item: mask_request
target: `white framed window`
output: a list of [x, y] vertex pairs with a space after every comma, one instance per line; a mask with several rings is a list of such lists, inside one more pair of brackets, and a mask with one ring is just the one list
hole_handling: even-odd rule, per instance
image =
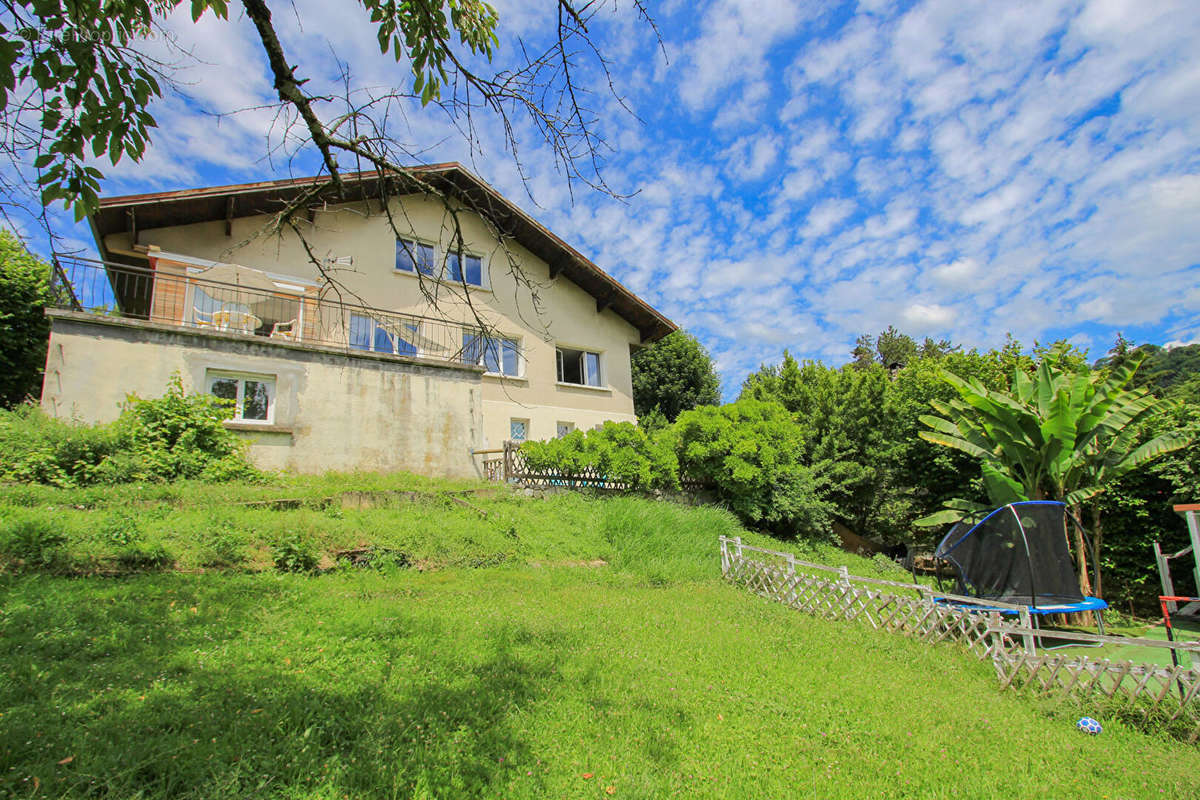
[[556, 432], [557, 438], [563, 438], [575, 430], [575, 423], [568, 421], [558, 421], [556, 424]]
[[378, 319], [364, 314], [352, 313], [350, 317], [349, 346], [353, 349], [374, 352], [413, 356], [418, 354], [417, 341], [420, 327], [418, 321], [401, 318]]
[[462, 356], [463, 363], [484, 366], [487, 373], [512, 377], [520, 377], [523, 372], [523, 361], [519, 340], [511, 338], [496, 338], [464, 332]]
[[557, 347], [556, 351], [557, 371], [557, 380], [562, 383], [601, 387], [605, 385], [603, 375], [601, 353], [564, 347]]
[[398, 238], [396, 242], [396, 254], [395, 267], [396, 271], [413, 272], [419, 272], [425, 275], [435, 276], [435, 254], [433, 245], [418, 241], [414, 239]]
[[527, 441], [529, 432], [529, 419], [518, 419], [514, 418], [510, 420], [510, 440], [514, 442], [522, 442]]
[[483, 288], [483, 265], [482, 258], [464, 251], [460, 256], [458, 252], [448, 252], [446, 258], [446, 276], [448, 280], [457, 283], [465, 283], [470, 286]]
[[269, 424], [273, 423], [275, 406], [275, 376], [215, 371], [209, 370], [206, 376], [207, 387], [209, 392], [219, 398], [233, 401], [233, 420]]

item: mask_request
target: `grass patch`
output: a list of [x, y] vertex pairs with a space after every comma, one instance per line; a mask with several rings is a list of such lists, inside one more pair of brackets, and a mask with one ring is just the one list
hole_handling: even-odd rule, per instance
[[1021, 696], [998, 692], [990, 667], [950, 646], [935, 647], [800, 615], [712, 580], [652, 584], [638, 571], [560, 568], [361, 572], [326, 575], [150, 575], [118, 580], [12, 577], [3, 580], [0, 655], [8, 678], [0, 692], [0, 794], [64, 797], [598, 797], [613, 796], [777, 797], [1193, 796], [1200, 785], [1200, 752], [1108, 721], [1102, 737], [1082, 737], [1065, 713], [1050, 718]]
[[[629, 497], [598, 499], [572, 493], [537, 500], [502, 490], [476, 493], [465, 507], [438, 494], [477, 487], [398, 476], [286, 479], [256, 487], [192, 485], [125, 487], [109, 494], [88, 490], [0, 489], [0, 540], [9, 570], [0, 581], [0, 796], [149, 798], [634, 797], [1096, 797], [1194, 796], [1200, 788], [1200, 751], [1101, 714], [1106, 733], [1089, 738], [1074, 731], [1073, 719], [1096, 708], [1042, 706], [1025, 695], [998, 690], [992, 668], [952, 645], [929, 647], [905, 638], [808, 617], [721, 582], [716, 537], [729, 535], [866, 575], [900, 577], [891, 566], [816, 545], [785, 543], [743, 531], [727, 512]], [[60, 577], [23, 559], [37, 550], [45, 563], [112, 563], [140, 557], [139, 574], [108, 578]], [[423, 492], [422, 498], [357, 509], [325, 501], [338, 486], [360, 492]], [[334, 568], [333, 553], [348, 550], [347, 565], [312, 574], [313, 561]], [[238, 504], [283, 498], [300, 502], [250, 506]]]
[[827, 546], [783, 542], [744, 531], [731, 514], [713, 507], [689, 507], [637, 497], [596, 498], [573, 492], [534, 499], [495, 485], [442, 481], [410, 475], [361, 474], [333, 476], [279, 476], [263, 485], [189, 483], [129, 485], [109, 488], [58, 489], [35, 486], [0, 486], [0, 569], [15, 571], [38, 565], [26, 557], [15, 533], [33, 524], [54, 538], [55, 569], [82, 573], [121, 571], [131, 551], [157, 552], [181, 571], [224, 569], [268, 570], [276, 567], [302, 571], [316, 566], [333, 567], [337, 553], [371, 547], [405, 555], [404, 562], [422, 570], [514, 564], [551, 564], [600, 560], [626, 567], [636, 561], [649, 580], [712, 577], [719, 568], [715, 545], [719, 535], [743, 535], [748, 543], [790, 550], [818, 560], [830, 553], [861, 574], [878, 574], [881, 569], [868, 560], [847, 556]]

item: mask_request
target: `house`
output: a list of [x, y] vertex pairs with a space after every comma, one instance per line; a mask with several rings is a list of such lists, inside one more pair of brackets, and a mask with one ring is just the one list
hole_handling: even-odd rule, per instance
[[[106, 198], [90, 221], [101, 260], [58, 257], [60, 278], [70, 285], [62, 307], [48, 310], [52, 328], [41, 405], [53, 415], [93, 422], [114, 419], [127, 393], [158, 397], [176, 372], [187, 387], [233, 400], [236, 412], [226, 425], [250, 441], [251, 457], [263, 468], [301, 471], [402, 469], [448, 476], [480, 476], [483, 451], [498, 449], [505, 441], [552, 437], [612, 421], [634, 421], [630, 352], [676, 329], [670, 321], [458, 163], [419, 167], [405, 183], [394, 177], [386, 190], [375, 172], [349, 175], [336, 199], [310, 178]], [[264, 229], [289, 202], [305, 209], [296, 228], [277, 235]]]

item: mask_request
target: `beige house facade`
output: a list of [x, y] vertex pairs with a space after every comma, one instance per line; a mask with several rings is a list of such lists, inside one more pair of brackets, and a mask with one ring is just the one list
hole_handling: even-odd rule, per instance
[[[340, 196], [315, 192], [312, 178], [105, 199], [91, 221], [102, 260], [63, 263], [63, 276], [72, 286], [70, 307], [51, 311], [52, 329], [42, 403], [54, 415], [94, 422], [115, 418], [126, 393], [159, 396], [173, 373], [189, 388], [229, 398], [236, 410], [228, 425], [250, 441], [252, 457], [263, 467], [301, 471], [398, 469], [463, 477], [481, 475], [485, 455], [509, 441], [549, 438], [611, 421], [634, 421], [630, 353], [675, 329], [670, 321], [458, 164], [421, 167], [414, 185], [381, 187], [376, 175], [352, 176]], [[296, 229], [272, 230], [276, 209], [301, 201], [306, 209]]]

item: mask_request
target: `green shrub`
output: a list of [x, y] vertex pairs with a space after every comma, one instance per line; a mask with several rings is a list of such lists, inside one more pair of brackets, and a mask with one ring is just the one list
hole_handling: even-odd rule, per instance
[[192, 478], [217, 482], [258, 479], [261, 475], [247, 462], [244, 443], [222, 425], [228, 414], [228, 402], [205, 394], [185, 394], [179, 375], [174, 375], [161, 399], [143, 399], [130, 395], [118, 420], [111, 424], [89, 425], [53, 419], [36, 406], [26, 405], [10, 411], [0, 411], [0, 480], [53, 485], [63, 487], [134, 482], [158, 482]]
[[67, 543], [67, 537], [57, 530], [49, 520], [34, 518], [19, 518], [7, 524], [0, 540], [5, 555], [21, 561], [28, 568], [40, 568], [47, 567], [57, 562], [62, 556], [61, 547]]
[[101, 539], [108, 544], [122, 547], [136, 544], [141, 538], [142, 532], [137, 519], [132, 515], [122, 512], [116, 512], [108, 515], [100, 525], [98, 531]]
[[244, 547], [246, 537], [230, 518], [222, 514], [211, 514], [201, 537], [200, 563], [207, 567], [229, 567], [241, 565], [247, 559]]
[[564, 437], [543, 442], [531, 440], [521, 447], [528, 466], [534, 470], [555, 472], [567, 475], [577, 474], [592, 467], [608, 480], [620, 482], [635, 490], [665, 489], [672, 490], [679, 488], [679, 469], [669, 438], [664, 433], [651, 437], [643, 430], [628, 422], [606, 422], [600, 427], [586, 432], [574, 431]]
[[55, 293], [50, 280], [51, 266], [28, 251], [18, 237], [6, 229], [0, 229], [0, 406], [18, 405], [28, 396], [36, 396], [40, 390], [49, 334], [49, 322], [43, 308], [54, 303]]
[[785, 408], [777, 403], [745, 399], [719, 407], [703, 407], [682, 413], [672, 431], [681, 472], [712, 484], [719, 497], [747, 524], [764, 528], [778, 534], [826, 537], [830, 535], [830, 507], [819, 496], [817, 481], [811, 469], [804, 465], [805, 440]]
[[272, 548], [272, 555], [275, 569], [281, 572], [312, 572], [317, 569], [319, 562], [319, 555], [309, 543], [296, 535], [292, 535], [276, 543]]
[[149, 546], [134, 545], [125, 548], [118, 552], [116, 559], [118, 564], [125, 569], [135, 571], [161, 570], [171, 567], [174, 563], [174, 557], [161, 543]]

